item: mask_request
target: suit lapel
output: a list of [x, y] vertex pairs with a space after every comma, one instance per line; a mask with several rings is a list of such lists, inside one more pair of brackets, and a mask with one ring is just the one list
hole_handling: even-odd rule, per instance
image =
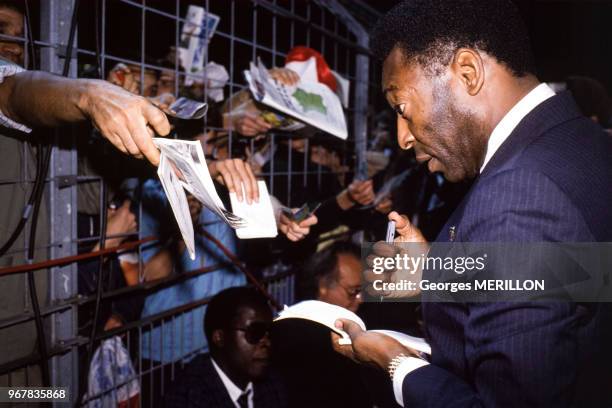
[[569, 92], [562, 92], [541, 103], [522, 119], [510, 135], [494, 154], [482, 173], [477, 177], [472, 186], [460, 204], [453, 213], [437, 237], [435, 242], [445, 242], [462, 241], [461, 228], [460, 223], [465, 209], [469, 202], [471, 194], [477, 188], [480, 181], [502, 170], [509, 161], [516, 157], [532, 142], [538, 138], [541, 134], [555, 126], [582, 116], [572, 97]]
[[570, 93], [566, 91], [558, 94], [544, 101], [523, 118], [506, 140], [494, 154], [481, 175], [482, 178], [494, 173], [512, 158], [515, 157], [533, 141], [537, 139], [541, 134], [554, 127], [565, 122], [578, 118], [582, 116]]
[[210, 357], [206, 357], [202, 367], [202, 378], [205, 379], [205, 384], [202, 385], [203, 392], [202, 393], [203, 400], [208, 402], [202, 405], [206, 407], [234, 408], [235, 406], [232, 401], [227, 390], [217, 372], [212, 364]]

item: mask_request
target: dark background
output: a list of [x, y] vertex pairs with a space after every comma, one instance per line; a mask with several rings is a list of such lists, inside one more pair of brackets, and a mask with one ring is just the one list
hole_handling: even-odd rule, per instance
[[569, 75], [581, 75], [593, 77], [603, 83], [610, 94], [612, 90], [612, 2], [606, 1], [595, 2], [583, 1], [523, 1], [518, 2], [523, 14], [529, 30], [539, 73], [542, 80], [549, 81], [561, 81]]
[[[605, 85], [609, 94], [612, 94], [612, 1], [564, 0], [515, 0], [528, 26], [535, 55], [540, 79], [544, 81], [561, 81], [569, 75], [581, 75], [593, 77]], [[107, 0], [106, 33], [106, 50], [119, 56], [140, 60], [142, 20], [141, 12], [137, 8], [112, 0]], [[160, 58], [176, 40], [176, 26], [170, 19], [147, 11], [145, 25], [147, 58]], [[288, 49], [288, 26], [278, 19], [276, 35], [272, 32], [272, 13], [258, 8], [257, 41], [272, 48], [274, 36], [278, 50]], [[358, 8], [357, 17], [367, 29], [377, 21], [377, 15], [390, 9], [398, 1], [384, 0], [368, 1], [340, 0], [343, 4], [353, 12]], [[82, 48], [93, 50], [95, 1], [91, 0], [81, 0], [79, 43]], [[235, 33], [243, 38], [252, 38], [254, 23], [252, 17], [252, 3], [247, 0], [237, 0], [235, 4]], [[229, 61], [229, 40], [216, 35], [210, 45], [212, 59], [228, 67]], [[236, 44], [234, 57], [236, 82], [242, 82], [241, 73], [251, 59], [252, 47], [242, 44]], [[230, 32], [230, 2], [225, 0], [208, 0], [212, 12], [221, 16], [219, 28], [225, 32]], [[146, 0], [147, 5], [175, 14], [175, 0]], [[305, 43], [305, 25], [297, 24], [295, 43]], [[305, 1], [295, 0], [298, 14], [305, 15]], [[184, 17], [189, 0], [181, 0], [180, 15]], [[271, 64], [270, 55], [258, 50], [267, 63]], [[310, 20], [320, 22], [321, 16], [313, 15]], [[206, 2], [195, 0], [191, 3], [201, 5]], [[274, 63], [282, 66], [280, 56]], [[284, 0], [278, 0], [279, 4], [290, 4]], [[318, 39], [312, 38], [313, 45], [318, 44]], [[39, 3], [35, 0], [31, 4]]]
[[[597, 79], [605, 85], [609, 94], [612, 94], [612, 1], [604, 0], [599, 1], [577, 0], [515, 0], [528, 27], [540, 79], [549, 82], [559, 82], [571, 75], [583, 75]], [[398, 1], [379, 0], [364, 2], [383, 12], [391, 8]]]

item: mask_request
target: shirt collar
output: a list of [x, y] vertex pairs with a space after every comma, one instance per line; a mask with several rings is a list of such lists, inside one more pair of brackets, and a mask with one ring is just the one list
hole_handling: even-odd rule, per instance
[[239, 397], [244, 393], [250, 390], [251, 391], [250, 395], [252, 396], [253, 392], [253, 386], [252, 382], [249, 382], [244, 390], [240, 389], [223, 371], [217, 364], [213, 358], [211, 357], [212, 364], [218, 374], [228, 393], [235, 406]]
[[549, 98], [555, 95], [554, 91], [545, 83], [542, 83], [533, 89], [511, 108], [495, 127], [489, 138], [487, 145], [487, 149], [484, 161], [480, 169], [481, 174], [485, 167], [495, 153], [516, 127], [522, 119], [526, 116], [537, 106]]

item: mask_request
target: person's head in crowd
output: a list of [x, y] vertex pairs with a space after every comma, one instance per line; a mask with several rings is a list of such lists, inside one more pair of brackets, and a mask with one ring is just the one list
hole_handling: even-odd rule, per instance
[[169, 69], [163, 69], [160, 73], [159, 77], [157, 80], [157, 94], [160, 95], [165, 93], [176, 94], [176, 89], [175, 85], [176, 79], [176, 73], [173, 69], [167, 68]]
[[604, 86], [598, 81], [592, 78], [581, 76], [572, 76], [566, 79], [567, 90], [571, 91], [582, 113], [604, 127], [611, 126], [610, 120], [612, 119], [612, 102]]
[[272, 322], [272, 312], [265, 297], [254, 288], [242, 287], [232, 287], [224, 290], [215, 295], [208, 305], [204, 320], [204, 331], [209, 344], [211, 356], [215, 362], [234, 383], [241, 388], [245, 388], [249, 382], [261, 378], [265, 373], [269, 365], [271, 346], [269, 335], [269, 329]]
[[[23, 0], [0, 0], [0, 34], [15, 37], [23, 37], [24, 33], [24, 5]], [[24, 61], [24, 47], [22, 42], [10, 40], [5, 38], [0, 38], [0, 57], [8, 60], [19, 65], [23, 65]]]
[[158, 95], [158, 79], [155, 71], [150, 69], [145, 69], [143, 74], [141, 74], [142, 70], [140, 66], [135, 64], [130, 64], [118, 63], [112, 68], [107, 77], [107, 80], [113, 84], [120, 86], [132, 93], [141, 95], [145, 97], [153, 97]]
[[511, 0], [409, 0], [397, 5], [379, 21], [372, 37], [371, 48], [383, 62], [382, 88], [388, 102], [397, 114], [398, 142], [402, 149], [414, 148], [418, 161], [427, 163], [430, 171], [443, 173], [448, 180], [455, 181], [476, 177], [484, 160], [488, 139], [494, 128], [512, 106], [538, 84], [527, 31], [516, 7]]
[[[176, 84], [177, 74], [176, 76], [177, 68], [175, 58], [176, 58], [175, 47], [170, 47], [169, 50], [164, 57], [155, 62], [156, 65], [163, 67], [163, 68], [159, 73], [157, 81], [157, 86], [158, 96], [165, 93], [176, 94]], [[179, 63], [178, 72], [183, 70]], [[179, 87], [180, 89], [180, 82]]]
[[312, 255], [299, 276], [298, 297], [302, 300], [315, 299], [343, 307], [355, 312], [362, 302], [361, 294], [362, 284], [362, 267], [360, 259], [360, 251], [358, 246], [350, 242], [338, 241], [327, 248]]

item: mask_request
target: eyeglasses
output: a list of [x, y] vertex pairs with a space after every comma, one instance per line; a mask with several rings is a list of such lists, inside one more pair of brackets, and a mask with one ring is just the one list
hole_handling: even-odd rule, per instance
[[233, 330], [241, 331], [245, 333], [245, 338], [249, 344], [256, 345], [269, 333], [270, 329], [270, 323], [264, 322], [252, 322], [247, 326], [243, 328], [233, 328]]
[[355, 288], [348, 288], [341, 284], [340, 282], [336, 281], [336, 282], [346, 293], [351, 299], [356, 299], [361, 297], [362, 288], [361, 287]]

